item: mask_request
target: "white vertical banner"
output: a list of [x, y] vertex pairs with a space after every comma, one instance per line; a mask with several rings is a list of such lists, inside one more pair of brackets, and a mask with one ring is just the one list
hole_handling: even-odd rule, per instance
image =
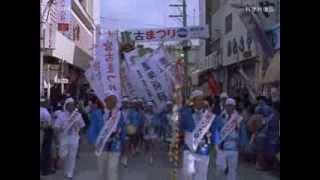
[[131, 99], [135, 98], [133, 97], [138, 97], [138, 95], [135, 86], [134, 87], [135, 81], [130, 81], [134, 78], [130, 77], [130, 75], [129, 68], [126, 63], [123, 63], [121, 66], [121, 80], [123, 87], [124, 93], [123, 95], [127, 96]]
[[156, 63], [155, 57], [156, 53], [151, 56], [149, 56], [145, 59], [139, 60], [137, 63], [137, 72], [139, 75], [140, 80], [142, 81], [144, 85], [150, 92], [146, 93], [148, 94], [148, 98], [153, 100], [152, 101], [156, 104], [157, 110], [161, 111], [165, 106], [168, 99], [169, 100], [167, 88], [167, 84], [168, 83], [164, 82], [163, 75], [161, 78], [160, 70], [157, 68]]
[[141, 61], [142, 60], [138, 55], [138, 50], [136, 49], [128, 53], [125, 53], [125, 61], [126, 59], [124, 66], [125, 66], [124, 75], [125, 73], [128, 80], [128, 85], [133, 88], [132, 89], [135, 93], [131, 96], [134, 97], [138, 97], [146, 99], [149, 99], [149, 96], [151, 96], [150, 90], [149, 89], [142, 79], [143, 77], [140, 70], [137, 70], [137, 61]]
[[172, 89], [173, 91], [171, 80], [172, 82], [172, 76], [171, 69], [173, 66], [172, 62], [171, 64], [168, 56], [163, 48], [158, 48], [153, 54], [148, 61], [149, 61], [150, 68], [157, 74], [157, 78], [162, 86], [163, 86], [163, 90], [166, 95], [167, 98], [170, 98], [172, 95]]
[[96, 50], [96, 61], [99, 61], [100, 63], [101, 72], [102, 76], [102, 83], [105, 95], [106, 95], [110, 92], [114, 93], [120, 100], [121, 96], [120, 77], [119, 47], [118, 42], [118, 32], [116, 31], [113, 32], [109, 31], [106, 33], [101, 34], [97, 41], [99, 42], [97, 44], [98, 46]]

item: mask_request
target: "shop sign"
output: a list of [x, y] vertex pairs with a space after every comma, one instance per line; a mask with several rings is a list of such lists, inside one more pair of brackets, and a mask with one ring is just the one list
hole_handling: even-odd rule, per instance
[[237, 37], [232, 37], [228, 40], [227, 41], [225, 45], [225, 50], [224, 52], [226, 59], [230, 59], [236, 61], [240, 61], [246, 59], [248, 59], [254, 56], [253, 50], [254, 46], [252, 37], [249, 35], [243, 34]]
[[55, 79], [54, 82], [57, 83], [64, 84], [68, 84], [69, 82], [69, 80], [65, 78], [61, 78], [63, 79]]

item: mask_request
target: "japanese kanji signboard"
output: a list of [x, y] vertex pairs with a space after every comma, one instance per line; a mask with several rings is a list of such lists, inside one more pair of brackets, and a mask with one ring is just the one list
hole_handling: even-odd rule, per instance
[[191, 26], [189, 27], [174, 27], [170, 28], [152, 29], [145, 29], [129, 30], [128, 33], [130, 34], [130, 38], [135, 41], [138, 42], [159, 41], [175, 41], [179, 40], [196, 39], [204, 39], [209, 38], [209, 33], [208, 26]]

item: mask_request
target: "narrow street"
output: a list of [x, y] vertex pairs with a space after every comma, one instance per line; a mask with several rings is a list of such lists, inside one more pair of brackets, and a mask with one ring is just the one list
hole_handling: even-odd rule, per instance
[[[136, 154], [136, 156], [129, 160], [129, 164], [128, 168], [120, 167], [120, 179], [123, 180], [170, 180], [171, 167], [168, 161], [167, 155], [164, 151], [164, 146], [158, 145], [159, 146], [154, 160], [154, 164], [152, 166], [148, 164], [146, 159], [143, 153]], [[97, 174], [95, 157], [93, 153], [92, 154], [92, 149], [83, 143], [80, 149], [80, 158], [78, 159], [77, 166], [75, 174], [75, 180], [97, 180]], [[268, 172], [264, 172], [256, 171], [252, 165], [241, 163], [239, 167], [239, 180], [277, 180], [281, 178], [275, 176]], [[44, 178], [44, 180], [63, 180], [63, 171], [59, 170], [55, 175], [49, 176]], [[209, 177], [213, 177], [212, 180], [215, 179], [213, 171], [209, 172]], [[207, 179], [210, 180], [210, 178]]]

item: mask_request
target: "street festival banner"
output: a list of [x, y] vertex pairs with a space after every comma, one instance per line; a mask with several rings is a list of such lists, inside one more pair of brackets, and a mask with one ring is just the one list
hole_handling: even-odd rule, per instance
[[136, 97], [147, 98], [146, 93], [149, 92], [145, 89], [144, 88], [144, 84], [143, 86], [142, 81], [139, 81], [138, 74], [136, 68], [136, 61], [139, 57], [138, 53], [138, 49], [136, 49], [134, 50], [129, 52], [125, 54], [124, 73], [127, 78], [127, 81], [128, 87], [132, 87], [135, 93], [131, 96], [132, 98]]
[[118, 33], [117, 31], [113, 32], [109, 31], [101, 34], [98, 40], [96, 52], [96, 57], [98, 62], [99, 61], [101, 66], [100, 66], [102, 77], [102, 84], [104, 89], [104, 93], [107, 94], [110, 92], [115, 93], [119, 100], [121, 97], [120, 76], [120, 68], [118, 38]]
[[[162, 48], [156, 50], [152, 53], [148, 54], [141, 58], [137, 57], [134, 51], [125, 54], [127, 64], [130, 65], [130, 69], [128, 69], [129, 73], [128, 77], [133, 80], [130, 82], [135, 82], [136, 88], [141, 89], [142, 97], [146, 100], [152, 100], [154, 103], [158, 111], [162, 110], [165, 106], [167, 101], [172, 94], [172, 81], [169, 76], [169, 71], [170, 73], [169, 67], [173, 66], [169, 62], [168, 57]], [[142, 86], [139, 84], [142, 83]]]
[[164, 41], [178, 41], [183, 40], [204, 38], [209, 38], [209, 30], [207, 25], [205, 26], [199, 26], [179, 27], [164, 28], [148, 29], [138, 29], [126, 31], [130, 34], [131, 39], [137, 42]]
[[97, 39], [97, 47], [95, 53], [95, 60], [91, 64], [90, 68], [88, 68], [85, 74], [92, 88], [95, 92], [99, 99], [103, 102], [105, 98], [105, 96], [111, 92], [115, 94], [119, 98], [121, 97], [120, 76], [119, 52], [118, 45], [117, 32], [110, 32], [101, 34]]
[[[90, 68], [86, 72], [87, 79], [94, 90], [99, 98], [103, 102], [107, 95], [111, 93], [116, 95], [119, 100], [121, 98], [120, 75], [120, 68], [118, 38], [118, 31], [113, 32], [109, 31], [101, 33], [97, 40], [97, 47], [95, 50], [95, 59]], [[117, 126], [120, 118], [120, 114], [117, 107], [108, 121], [103, 126], [96, 141], [96, 148], [95, 155], [100, 156], [105, 145], [110, 136]]]

